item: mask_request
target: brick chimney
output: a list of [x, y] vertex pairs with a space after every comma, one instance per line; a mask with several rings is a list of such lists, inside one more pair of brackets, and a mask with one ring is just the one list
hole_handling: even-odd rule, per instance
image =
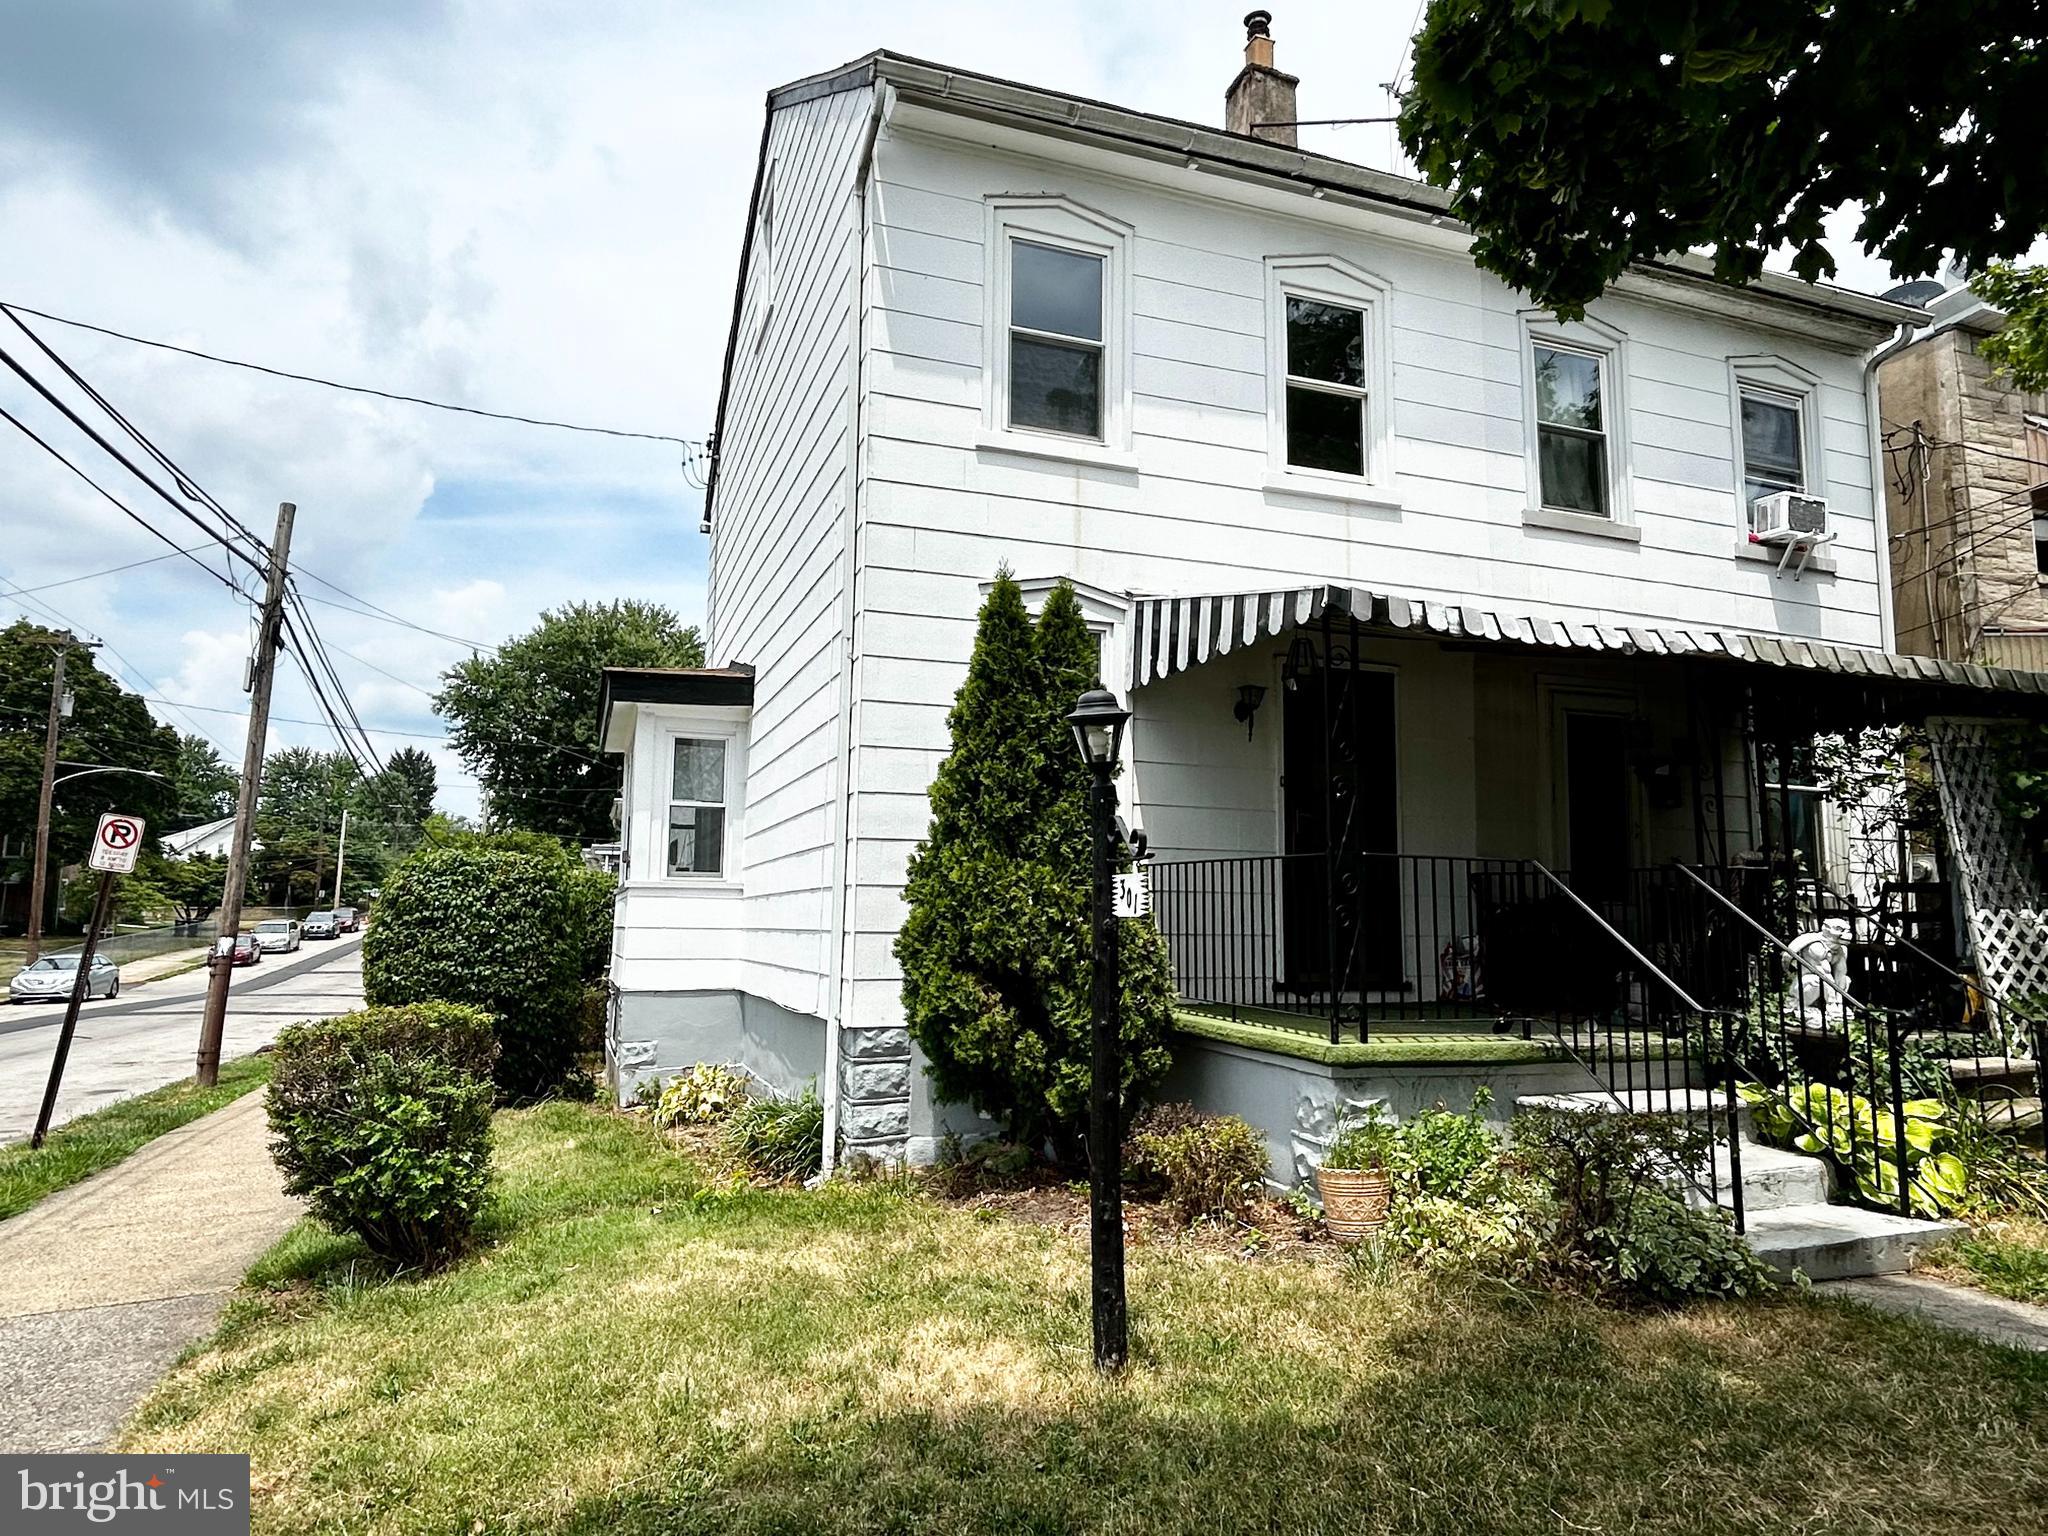
[[[1243, 18], [1247, 33], [1244, 66], [1226, 91], [1226, 130], [1232, 133], [1255, 136], [1264, 141], [1296, 147], [1297, 137], [1293, 123], [1297, 116], [1296, 92], [1299, 80], [1274, 68], [1274, 46], [1270, 30], [1271, 12], [1256, 9]], [[1253, 125], [1262, 123], [1287, 124], [1255, 130]]]

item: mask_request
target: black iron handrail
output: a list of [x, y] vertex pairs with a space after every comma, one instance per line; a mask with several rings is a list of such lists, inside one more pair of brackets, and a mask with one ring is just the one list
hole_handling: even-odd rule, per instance
[[[1723, 1056], [1729, 1055], [1727, 1021], [1722, 1013], [1705, 1007], [1555, 872], [1533, 858], [1526, 862], [1644, 972], [1676, 1000], [1683, 1014], [1682, 1026], [1697, 1022], [1704, 1031], [1717, 1021], [1721, 1027]], [[1729, 1175], [1729, 1200], [1736, 1232], [1746, 1231], [1741, 1162], [1739, 1105], [1733, 1081], [1726, 1083], [1726, 1115], [1717, 1128], [1712, 1081], [1701, 1090], [1708, 1135], [1707, 1181], [1703, 1184], [1691, 1169], [1683, 1170], [1689, 1182], [1713, 1203], [1718, 1203], [1718, 1183], [1713, 1166], [1713, 1149], [1725, 1136]], [[1623, 1110], [1635, 1107], [1613, 1081], [1611, 1050], [1605, 1075], [1597, 1068], [1598, 1052], [1580, 1052], [1575, 1038], [1568, 1040], [1560, 1028], [1557, 1039]], [[1690, 1028], [1680, 1028], [1683, 1088], [1689, 1106], [1691, 1089]], [[1668, 1052], [1665, 1056], [1665, 1093], [1667, 1110], [1673, 1103]], [[1649, 1026], [1645, 1024], [1646, 1046]]]
[[[1811, 967], [1790, 945], [1693, 869], [1679, 861], [1674, 866], [1717, 903], [1756, 932], [1793, 964], [1788, 985], [1796, 988], [1801, 978], [1810, 974], [1838, 999], [1844, 1021], [1843, 1042], [1845, 1056], [1854, 1052], [1845, 1022], [1853, 1012], [1864, 1026], [1872, 1090], [1879, 1086], [1875, 1053], [1876, 1030], [1883, 1030], [1887, 1056], [1888, 1113], [1892, 1116], [1894, 1169], [1898, 1186], [1898, 1204], [1901, 1215], [1913, 1215], [1913, 1188], [1918, 1187], [1937, 1211], [1941, 1204], [1939, 1196], [1911, 1171], [1900, 1054], [1903, 1045], [1892, 1015], [1855, 997], [1831, 975]], [[1761, 1086], [1777, 1095], [1785, 1110], [1832, 1146], [1837, 1125], [1829, 1098], [1829, 1115], [1819, 1123], [1809, 1114], [1811, 1099], [1801, 1101], [1758, 1079]], [[1884, 1142], [1877, 1125], [1877, 1094], [1873, 1090], [1870, 1132], [1874, 1161], [1882, 1161]], [[1853, 1092], [1847, 1124], [1853, 1174], [1859, 1121], [1853, 1111]], [[1766, 1006], [1750, 1007], [1749, 1015], [1762, 1027]], [[1742, 1063], [1733, 1052], [1725, 1058], [1731, 1070]], [[1826, 1007], [1821, 1010], [1821, 1034], [1826, 1036]], [[1781, 1033], [1785, 1003], [1779, 1002]]]

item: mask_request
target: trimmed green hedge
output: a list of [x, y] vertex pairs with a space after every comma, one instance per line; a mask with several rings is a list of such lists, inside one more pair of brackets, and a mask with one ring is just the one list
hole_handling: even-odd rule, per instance
[[564, 1086], [575, 1066], [585, 948], [578, 897], [572, 890], [567, 861], [532, 854], [480, 847], [456, 846], [426, 850], [397, 866], [385, 883], [363, 950], [365, 998], [375, 1006], [441, 1001], [463, 1003], [483, 1009], [496, 1018], [499, 1048], [496, 1081], [508, 1097], [527, 1098], [546, 1095]]
[[379, 1257], [404, 1266], [432, 1266], [460, 1253], [484, 1207], [489, 1181], [492, 1071], [499, 1054], [491, 1017], [479, 1009], [444, 1002], [376, 1008], [290, 1027], [279, 1036], [267, 1107], [274, 1158], [286, 1176], [287, 1191], [306, 1199], [315, 1217], [335, 1230], [355, 1234]]

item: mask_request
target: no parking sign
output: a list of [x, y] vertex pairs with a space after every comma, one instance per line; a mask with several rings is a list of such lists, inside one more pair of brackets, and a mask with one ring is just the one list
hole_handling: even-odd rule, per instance
[[121, 813], [106, 813], [100, 818], [87, 863], [91, 870], [106, 873], [129, 873], [134, 870], [141, 848], [144, 823], [141, 818]]

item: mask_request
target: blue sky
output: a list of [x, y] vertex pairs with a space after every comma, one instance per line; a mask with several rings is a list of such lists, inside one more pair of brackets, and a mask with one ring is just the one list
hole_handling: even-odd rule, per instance
[[[1195, 120], [1216, 120], [1242, 48], [1242, 3], [702, 4], [655, 0], [0, 0], [0, 298], [217, 353], [489, 408], [695, 438], [709, 433], [764, 91], [880, 46]], [[674, 447], [496, 424], [277, 381], [44, 324], [46, 337], [241, 519], [265, 530], [280, 499], [300, 507], [294, 562], [384, 607], [450, 633], [492, 643], [529, 626], [541, 609], [578, 598], [638, 597], [701, 618], [706, 547]], [[0, 423], [0, 582], [42, 591], [0, 602], [0, 621], [51, 609], [121, 652], [103, 657], [131, 685], [187, 706], [157, 713], [239, 757], [247, 612], [178, 559], [87, 581], [70, 580], [162, 549]], [[1411, 6], [1350, 2], [1275, 6], [1279, 63], [1301, 75], [1304, 116], [1375, 115], [1402, 60]], [[323, 607], [320, 618], [356, 706], [387, 751], [440, 734], [424, 694], [462, 646]], [[191, 533], [12, 378], [0, 374], [0, 402], [49, 435], [158, 527]], [[281, 686], [273, 744], [332, 745], [295, 677]], [[1387, 130], [1361, 127], [1306, 136], [1308, 146], [1391, 168]], [[446, 809], [474, 812], [475, 790], [439, 748]], [[1883, 272], [1845, 259], [1844, 281], [1880, 286]]]

